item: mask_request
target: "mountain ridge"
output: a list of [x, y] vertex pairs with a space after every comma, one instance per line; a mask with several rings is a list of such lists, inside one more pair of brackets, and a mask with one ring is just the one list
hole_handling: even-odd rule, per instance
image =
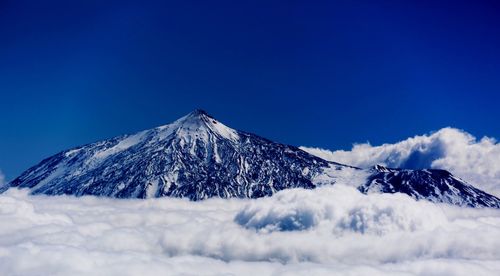
[[253, 134], [229, 128], [201, 109], [197, 109], [169, 124], [127, 135], [123, 135], [66, 150], [43, 160], [23, 173], [3, 188], [0, 192], [10, 187], [29, 188], [32, 194], [60, 195], [65, 194], [78, 196], [87, 195], [127, 198], [177, 197], [199, 200], [215, 197], [230, 198], [254, 198], [269, 196], [283, 189], [296, 188], [311, 189], [321, 185], [335, 184], [340, 181], [350, 183], [363, 193], [378, 192], [389, 193], [400, 192], [408, 194], [414, 198], [472, 207], [491, 207], [500, 208], [500, 200], [447, 173], [439, 173], [434, 170], [402, 170], [376, 166], [370, 169], [362, 169], [322, 159], [293, 146], [281, 144]]

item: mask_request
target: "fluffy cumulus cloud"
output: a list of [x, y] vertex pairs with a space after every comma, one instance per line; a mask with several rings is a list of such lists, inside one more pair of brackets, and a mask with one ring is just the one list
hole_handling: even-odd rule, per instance
[[352, 187], [338, 184], [313, 190], [296, 189], [281, 191], [272, 197], [253, 200], [233, 200], [213, 199], [197, 202], [168, 198], [141, 200], [122, 200], [88, 197], [77, 198], [66, 196], [53, 197], [28, 195], [27, 191], [11, 189], [0, 197], [0, 275], [163, 275], [170, 274], [197, 275], [380, 275], [496, 275], [500, 268], [500, 210], [488, 209], [468, 209], [414, 200], [402, 194], [362, 194]]
[[374, 146], [368, 143], [354, 145], [350, 151], [339, 150], [335, 151], [313, 148], [301, 148], [309, 152], [325, 159], [361, 167], [368, 167], [378, 164], [382, 164], [387, 166], [413, 169], [424, 168], [434, 168], [448, 170], [457, 176], [482, 189], [500, 197], [500, 143], [493, 138], [485, 137], [478, 139], [465, 131], [454, 128], [444, 128], [428, 135], [416, 136], [397, 143]]

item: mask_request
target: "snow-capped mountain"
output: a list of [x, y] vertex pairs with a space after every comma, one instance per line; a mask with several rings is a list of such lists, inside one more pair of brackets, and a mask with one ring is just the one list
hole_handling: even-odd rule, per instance
[[220, 197], [256, 198], [271, 195], [280, 190], [299, 187], [309, 189], [326, 184], [334, 184], [339, 181], [350, 183], [363, 192], [403, 192], [417, 199], [428, 199], [435, 202], [445, 202], [463, 206], [500, 207], [500, 200], [475, 188], [443, 171], [427, 170], [418, 171], [389, 169], [381, 167], [365, 170], [321, 159], [296, 147], [280, 144], [252, 134], [232, 129], [219, 122], [202, 110], [196, 110], [170, 124], [130, 135], [126, 135], [64, 151], [48, 158], [26, 171], [10, 183], [9, 187], [29, 188], [33, 194], [59, 195], [63, 194], [104, 196], [122, 198], [146, 198], [167, 196], [188, 198], [192, 200]]
[[46, 159], [11, 182], [11, 186], [32, 188], [32, 194], [50, 194], [96, 195], [123, 198], [143, 198], [167, 196], [182, 197], [197, 200], [213, 197], [224, 197], [255, 198], [270, 195], [279, 190], [296, 187], [314, 188], [313, 179], [322, 173], [323, 169], [333, 165], [341, 169], [343, 166], [314, 157], [295, 147], [279, 144], [248, 133], [236, 131], [222, 124], [201, 110], [196, 110], [171, 124], [144, 131], [131, 135], [127, 135], [68, 150]]
[[380, 165], [377, 165], [369, 170], [372, 172], [365, 183], [357, 188], [364, 193], [378, 192], [385, 193], [405, 193], [416, 199], [426, 199], [435, 202], [441, 202], [470, 207], [484, 206], [500, 208], [500, 200], [494, 196], [486, 193], [476, 188], [462, 180], [454, 176], [449, 172], [445, 170], [433, 169], [413, 170], [388, 168]]

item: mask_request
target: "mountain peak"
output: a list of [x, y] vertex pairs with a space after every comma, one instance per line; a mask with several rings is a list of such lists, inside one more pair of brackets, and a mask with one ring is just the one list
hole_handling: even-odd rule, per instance
[[174, 131], [180, 136], [188, 137], [192, 136], [197, 137], [205, 137], [205, 141], [209, 136], [214, 135], [220, 138], [224, 138], [233, 141], [237, 141], [239, 138], [237, 131], [228, 127], [221, 123], [211, 116], [205, 111], [201, 109], [196, 109], [185, 116], [182, 117], [171, 124], [160, 127], [161, 129], [165, 129], [169, 132]]
[[197, 120], [208, 120], [210, 119], [215, 120], [215, 118], [207, 113], [205, 110], [201, 109], [196, 109], [194, 110], [185, 116], [183, 117]]
[[190, 114], [190, 115], [195, 116], [200, 116], [205, 115], [203, 116], [208, 116], [210, 117], [206, 111], [202, 109], [197, 109], [193, 110]]
[[200, 123], [207, 124], [216, 124], [217, 122], [215, 119], [204, 110], [200, 109], [196, 109], [174, 122], [183, 125], [188, 124], [194, 124], [199, 125]]

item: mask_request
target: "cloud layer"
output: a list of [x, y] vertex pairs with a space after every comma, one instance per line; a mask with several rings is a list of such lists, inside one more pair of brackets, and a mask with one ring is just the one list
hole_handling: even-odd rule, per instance
[[500, 211], [491, 209], [466, 209], [414, 200], [402, 194], [379, 194], [363, 195], [352, 187], [339, 184], [314, 190], [295, 189], [279, 192], [273, 197], [254, 200], [228, 200], [214, 199], [198, 202], [169, 198], [142, 200], [118, 200], [89, 197], [78, 198], [62, 196], [58, 197], [28, 196], [26, 191], [11, 189], [0, 196], [0, 275], [161, 275], [166, 274], [216, 275], [225, 273], [231, 275], [269, 275], [273, 274], [296, 275], [335, 275], [440, 274], [467, 275], [473, 272], [479, 275], [494, 275], [500, 268]]
[[444, 128], [428, 135], [416, 136], [394, 144], [385, 144], [378, 146], [373, 146], [368, 143], [354, 145], [350, 151], [339, 150], [331, 151], [315, 148], [301, 148], [309, 152], [325, 159], [360, 167], [369, 167], [377, 164], [381, 164], [391, 167], [397, 167], [413, 169], [426, 168], [433, 168], [444, 169], [480, 188], [497, 196], [500, 196], [500, 143], [493, 138], [485, 137], [478, 139], [465, 131], [453, 128]]
[[[333, 186], [326, 186], [313, 190], [294, 189], [282, 191], [270, 197], [253, 200], [231, 199], [212, 199], [196, 203], [172, 198], [140, 200], [121, 200], [91, 197], [45, 196], [29, 196], [26, 190], [11, 189], [0, 195], [0, 275], [221, 275], [472, 275], [497, 275], [500, 268], [500, 210], [463, 208], [415, 200], [403, 194], [362, 194], [349, 184], [351, 178], [347, 176]], [[306, 149], [326, 159], [363, 167], [379, 163], [394, 167], [420, 168], [425, 167], [444, 168], [490, 192], [498, 192], [500, 184], [500, 145], [494, 139], [485, 137], [479, 140], [467, 133], [456, 129], [446, 128], [429, 135], [417, 136], [398, 143], [373, 146], [367, 144], [355, 145], [351, 151], [329, 151], [314, 149]]]

